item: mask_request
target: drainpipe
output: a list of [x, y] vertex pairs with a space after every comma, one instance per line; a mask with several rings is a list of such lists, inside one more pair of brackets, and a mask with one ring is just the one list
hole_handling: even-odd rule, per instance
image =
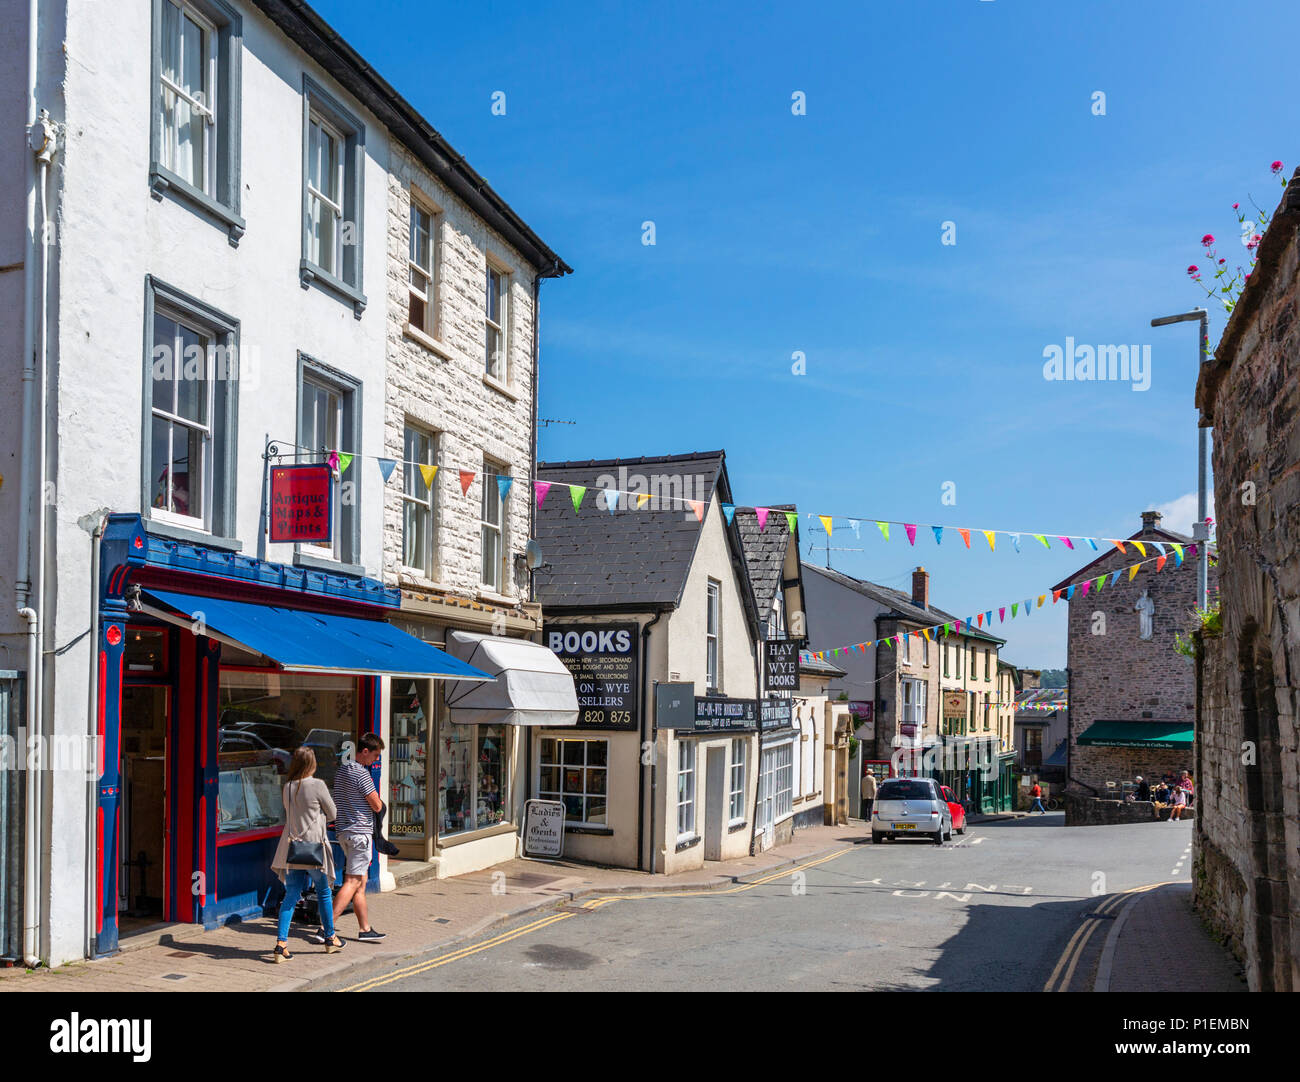
[[98, 759], [99, 605], [100, 547], [109, 512], [103, 508], [82, 519], [82, 525], [91, 531], [89, 666], [86, 753], [92, 757], [86, 765], [86, 796], [85, 925], [85, 957], [93, 958], [96, 932], [94, 924], [98, 875], [96, 851], [90, 840], [95, 837], [98, 781]]
[[[648, 693], [650, 683], [648, 673], [648, 641], [651, 627], [662, 617], [662, 609], [641, 628], [640, 669], [640, 700], [645, 705], [641, 729], [643, 750], [649, 734], [653, 733], [653, 704]], [[644, 845], [646, 769], [643, 763], [639, 771], [638, 790], [637, 871], [643, 870], [644, 863], [643, 856]], [[654, 872], [653, 849], [653, 833], [652, 831], [650, 872]]]
[[[58, 129], [44, 109], [38, 112], [36, 102], [38, 51], [38, 0], [28, 0], [28, 140], [35, 159], [27, 158], [27, 244], [24, 263], [24, 344], [22, 448], [23, 460], [20, 488], [19, 548], [16, 582], [17, 613], [27, 622], [28, 654], [27, 737], [44, 737], [43, 682], [43, 630], [42, 617], [47, 515], [44, 500], [46, 484], [47, 332], [48, 288], [48, 210], [46, 198], [49, 166], [57, 147]], [[23, 957], [28, 967], [40, 964], [43, 775], [42, 771], [28, 771], [25, 816]], [[33, 501], [35, 505], [35, 590], [32, 581]], [[36, 282], [38, 254], [40, 262], [40, 283]]]

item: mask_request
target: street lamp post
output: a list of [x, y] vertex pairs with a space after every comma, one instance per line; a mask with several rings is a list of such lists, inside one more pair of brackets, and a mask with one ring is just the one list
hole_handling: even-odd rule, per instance
[[[1208, 547], [1209, 543], [1207, 470], [1208, 462], [1208, 428], [1198, 427], [1198, 521], [1194, 524], [1193, 539], [1197, 542], [1199, 559], [1198, 572], [1198, 592], [1199, 608], [1203, 611], [1208, 608]], [[1151, 327], [1163, 326], [1183, 322], [1200, 321], [1198, 368], [1208, 362], [1208, 312], [1202, 308], [1197, 308], [1192, 311], [1151, 320]]]

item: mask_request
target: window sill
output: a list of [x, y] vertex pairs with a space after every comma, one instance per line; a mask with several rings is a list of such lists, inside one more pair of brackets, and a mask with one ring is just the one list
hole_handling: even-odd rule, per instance
[[360, 319], [367, 304], [366, 296], [359, 290], [303, 257], [300, 261], [300, 281], [303, 288], [308, 288], [313, 282], [336, 294], [353, 305], [355, 318]]
[[330, 558], [317, 556], [307, 553], [295, 552], [292, 565], [309, 569], [358, 577], [366, 577], [366, 570], [363, 565], [350, 564]]
[[744, 830], [748, 827], [748, 823], [744, 820], [740, 820], [729, 824], [728, 833], [733, 834]]
[[517, 603], [517, 599], [501, 594], [486, 590], [480, 590], [477, 595], [477, 599], [481, 601], [500, 606], [507, 606], [514, 607]]
[[243, 548], [242, 542], [235, 539], [217, 536], [197, 529], [189, 528], [146, 515], [146, 531], [151, 534], [169, 539], [232, 552], [240, 552]]
[[421, 570], [401, 565], [398, 570], [398, 581], [400, 586], [426, 591], [444, 593], [448, 592], [446, 587], [437, 580], [426, 576]]
[[685, 837], [678, 841], [674, 851], [679, 853], [699, 844], [701, 840], [700, 836], [698, 834]]
[[237, 246], [246, 229], [246, 222], [238, 213], [155, 161], [151, 165], [149, 181], [151, 191], [155, 198], [160, 200], [168, 193], [192, 206], [225, 226], [231, 246]]
[[485, 373], [482, 377], [483, 383], [495, 391], [515, 402], [519, 401], [519, 395], [512, 390], [505, 384]]
[[502, 835], [516, 832], [516, 826], [508, 821], [490, 827], [482, 828], [460, 834], [448, 836], [438, 835], [437, 846], [438, 850]]
[[408, 322], [404, 329], [404, 335], [408, 338], [429, 351], [447, 360], [453, 359], [451, 348], [442, 342]]
[[571, 825], [566, 823], [564, 829], [564, 834], [607, 836], [612, 836], [616, 833], [612, 828], [596, 826], [588, 826], [575, 824]]

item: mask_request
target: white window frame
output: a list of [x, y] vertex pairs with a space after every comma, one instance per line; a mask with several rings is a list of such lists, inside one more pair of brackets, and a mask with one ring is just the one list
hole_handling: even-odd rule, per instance
[[[344, 209], [347, 202], [347, 137], [321, 113], [312, 108], [309, 114], [308, 149], [308, 170], [304, 178], [307, 193], [309, 230], [308, 235], [307, 260], [340, 281], [344, 276], [343, 239]], [[336, 145], [337, 201], [311, 183], [311, 126], [318, 127], [322, 137], [327, 135]], [[327, 208], [335, 218], [331, 261], [328, 265], [322, 258], [319, 209]], [[322, 161], [321, 150], [324, 144], [323, 138], [318, 138], [316, 168], [320, 172]]]
[[[509, 475], [509, 467], [484, 459], [481, 477], [482, 489], [480, 507], [481, 578], [483, 587], [496, 594], [505, 595], [504, 573], [506, 530], [506, 503], [501, 497], [497, 477]], [[488, 557], [488, 540], [494, 534], [497, 553], [496, 558], [489, 566]], [[498, 519], [496, 523], [490, 522], [487, 516], [490, 502], [495, 507]], [[491, 565], [496, 578], [491, 581], [483, 575]]]
[[914, 678], [906, 678], [900, 681], [899, 710], [898, 723], [908, 723], [916, 725], [918, 737], [924, 729], [926, 705], [926, 681]]
[[[507, 386], [509, 382], [509, 336], [511, 272], [488, 258], [486, 265], [484, 302], [485, 344], [485, 376], [501, 385]], [[489, 302], [494, 274], [498, 280], [498, 321], [491, 320]], [[494, 368], [491, 340], [494, 331], [497, 338], [496, 364]]]
[[779, 822], [793, 813], [793, 768], [794, 762], [793, 741], [775, 746], [772, 750], [774, 757], [774, 822]]
[[929, 640], [922, 636], [922, 661], [923, 667], [928, 667], [930, 659], [929, 656]]
[[769, 614], [768, 623], [768, 639], [785, 639], [786, 631], [783, 590], [778, 590], [774, 596], [772, 610]]
[[680, 740], [678, 746], [677, 775], [678, 779], [676, 809], [677, 813], [677, 837], [679, 842], [694, 838], [696, 834], [696, 782], [698, 762], [698, 749], [696, 740]]
[[909, 640], [910, 632], [904, 631], [901, 638], [901, 662], [904, 664], [910, 664], [910, 659]]
[[202, 121], [203, 177], [186, 181], [211, 198], [217, 198], [217, 149], [216, 145], [217, 105], [220, 99], [218, 54], [219, 32], [217, 26], [195, 6], [182, 0], [161, 0], [179, 11], [178, 27], [182, 32], [177, 51], [183, 69], [184, 20], [188, 19], [198, 27], [203, 35], [205, 89], [199, 92], [202, 100], [191, 95], [164, 74], [161, 58], [167, 52], [164, 44], [161, 50], [159, 67], [160, 151], [163, 167], [186, 180], [179, 168], [179, 128], [169, 129], [166, 120], [165, 96], [168, 92], [187, 103]]
[[745, 797], [747, 786], [747, 753], [748, 741], [743, 736], [731, 739], [731, 754], [729, 770], [729, 827], [742, 823], [746, 820]]
[[[436, 489], [437, 480], [435, 475], [434, 485], [426, 488], [426, 499], [420, 499], [417, 489], [424, 484], [419, 465], [435, 466], [437, 459], [437, 434], [409, 421], [404, 422], [403, 438], [402, 538], [401, 559], [402, 568], [430, 579], [434, 578], [434, 553], [436, 549], [434, 536]], [[408, 546], [407, 539], [407, 508], [413, 506], [419, 509], [413, 513], [426, 517], [424, 551], [418, 555], [424, 564], [407, 563]], [[413, 435], [428, 440], [427, 461], [408, 458], [408, 436]], [[408, 492], [408, 488], [416, 489], [414, 493]]]
[[[430, 338], [437, 340], [440, 334], [440, 244], [442, 222], [442, 212], [425, 201], [413, 195], [410, 199], [408, 255], [408, 326]], [[415, 258], [416, 215], [424, 215], [428, 220], [428, 266], [422, 266]], [[424, 303], [425, 318], [423, 326], [410, 321], [410, 298], [415, 298]], [[415, 277], [424, 279], [424, 292], [416, 288]]]
[[720, 684], [721, 590], [721, 581], [710, 578], [707, 581], [706, 594], [706, 690], [710, 693], [719, 692]]
[[[168, 486], [170, 490], [176, 453], [174, 445], [176, 426], [202, 433], [203, 461], [198, 475], [201, 483], [200, 514], [185, 515], [160, 507], [151, 508], [150, 517], [177, 525], [210, 532], [213, 486], [215, 481], [214, 384], [213, 358], [214, 336], [210, 330], [197, 325], [179, 312], [162, 303], [155, 307], [155, 316], [161, 315], [201, 336], [204, 344], [204, 414], [207, 423], [201, 424], [179, 415], [175, 409], [179, 392], [179, 381], [173, 376], [172, 410], [160, 410], [150, 401], [150, 416], [169, 422]], [[184, 371], [185, 360], [179, 334], [172, 343], [172, 369]], [[159, 464], [151, 459], [150, 468], [155, 484], [159, 474]], [[152, 425], [145, 438], [152, 441]], [[158, 348], [156, 338], [151, 350]]]
[[[571, 737], [543, 737], [538, 746], [537, 774], [534, 780], [534, 790], [540, 799], [554, 800], [564, 803], [565, 796], [578, 796], [579, 794], [565, 794], [562, 772], [566, 769], [581, 769], [583, 777], [583, 791], [581, 795], [583, 812], [583, 820], [571, 820], [567, 819], [567, 806], [564, 814], [566, 825], [608, 828], [610, 817], [610, 773], [609, 740], [605, 738]], [[568, 766], [564, 763], [564, 744], [579, 743], [583, 745], [583, 762], [580, 768], [575, 764]], [[541, 789], [541, 771], [544, 766], [559, 769], [559, 789], [555, 791]], [[591, 797], [603, 797], [605, 801], [605, 821], [593, 821], [586, 818]], [[592, 771], [603, 771], [605, 776], [605, 790], [603, 794], [591, 792], [588, 783]], [[605, 765], [590, 765], [589, 747], [596, 744], [605, 744]], [[544, 740], [555, 740], [557, 762], [547, 762], [544, 758]]]
[[[347, 394], [343, 389], [320, 377], [305, 372], [302, 379], [302, 394], [304, 398], [308, 387], [329, 396], [327, 402], [332, 400], [334, 408], [332, 440], [327, 440], [325, 446], [319, 448], [303, 443], [300, 459], [306, 461], [324, 461], [324, 456], [331, 450], [349, 450], [342, 447]], [[304, 541], [299, 543], [312, 555], [324, 554], [330, 559], [339, 559], [342, 548], [342, 504], [337, 490], [332, 501], [331, 541]], [[298, 421], [301, 443], [306, 437], [302, 430], [301, 405]]]

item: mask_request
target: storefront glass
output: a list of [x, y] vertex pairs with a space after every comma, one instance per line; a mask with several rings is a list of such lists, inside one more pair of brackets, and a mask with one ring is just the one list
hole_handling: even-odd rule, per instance
[[317, 761], [316, 777], [332, 787], [347, 741], [356, 739], [358, 695], [356, 678], [341, 676], [283, 674], [277, 671], [222, 670], [220, 675], [218, 831], [223, 835], [267, 830], [283, 824], [282, 781], [292, 754], [299, 746], [311, 747]]
[[452, 835], [495, 825], [507, 821], [509, 812], [509, 727], [504, 725], [466, 725], [454, 724], [444, 719], [439, 726], [439, 831], [441, 835]]
[[427, 768], [429, 760], [429, 726], [427, 718], [428, 686], [427, 681], [393, 680], [390, 711], [389, 804], [391, 811], [387, 824], [389, 837], [420, 840], [426, 836]]

